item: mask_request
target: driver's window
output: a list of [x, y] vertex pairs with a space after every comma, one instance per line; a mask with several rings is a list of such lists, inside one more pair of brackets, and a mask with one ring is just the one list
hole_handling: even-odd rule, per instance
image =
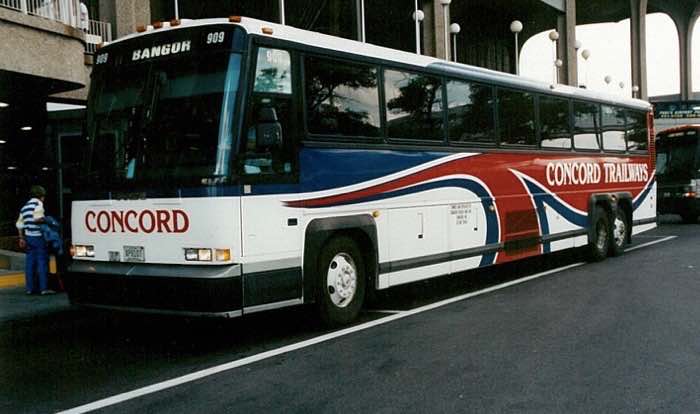
[[246, 132], [242, 144], [243, 163], [241, 173], [248, 176], [269, 175], [290, 175], [293, 170], [293, 154], [292, 99], [293, 88], [292, 75], [292, 62], [290, 53], [285, 50], [261, 47], [257, 51], [253, 90], [246, 117]]

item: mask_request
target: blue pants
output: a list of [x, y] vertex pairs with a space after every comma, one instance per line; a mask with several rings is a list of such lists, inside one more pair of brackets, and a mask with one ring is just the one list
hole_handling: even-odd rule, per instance
[[[26, 243], [25, 281], [27, 292], [37, 293], [48, 289], [48, 251], [46, 242], [42, 236], [36, 237], [26, 236]], [[38, 278], [39, 291], [36, 290], [37, 278]]]

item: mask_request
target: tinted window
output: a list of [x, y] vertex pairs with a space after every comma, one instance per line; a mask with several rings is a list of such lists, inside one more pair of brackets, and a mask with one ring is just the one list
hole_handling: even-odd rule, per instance
[[442, 95], [441, 80], [434, 77], [393, 70], [385, 70], [385, 84], [388, 136], [394, 138], [402, 138], [432, 140], [443, 140], [443, 130]]
[[580, 102], [574, 102], [574, 148], [579, 149], [599, 150], [600, 146], [598, 141], [599, 125], [599, 105]]
[[308, 129], [310, 133], [321, 134], [376, 137], [380, 135], [380, 116], [377, 77], [377, 69], [373, 67], [333, 60], [312, 57], [305, 60], [306, 84], [306, 101], [308, 113]]
[[284, 50], [264, 48], [262, 46], [258, 51], [254, 89], [255, 92], [277, 93], [290, 94], [292, 89], [291, 76], [291, 60], [289, 52]]
[[647, 112], [630, 110], [626, 112], [627, 145], [629, 151], [647, 151], [648, 147]]
[[535, 120], [533, 95], [529, 93], [503, 89], [497, 89], [499, 118], [500, 138], [501, 144], [514, 145], [536, 145], [536, 140], [534, 118]]
[[625, 136], [625, 116], [622, 109], [610, 106], [604, 105], [602, 107], [601, 105], [603, 138], [603, 147], [605, 150], [624, 151], [626, 150]]
[[557, 98], [547, 96], [543, 96], [539, 98], [540, 121], [540, 128], [541, 146], [544, 148], [560, 148], [571, 149], [571, 138], [569, 118], [569, 100]]
[[449, 142], [494, 143], [494, 129], [492, 88], [488, 86], [470, 82], [454, 81], [447, 81], [448, 115]]

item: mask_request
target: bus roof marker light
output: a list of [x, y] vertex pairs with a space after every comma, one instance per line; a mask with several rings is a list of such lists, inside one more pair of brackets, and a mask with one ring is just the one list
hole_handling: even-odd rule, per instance
[[155, 29], [159, 29], [163, 28], [163, 22], [161, 21], [156, 21], [152, 23], [153, 28]]
[[136, 27], [136, 31], [139, 33], [142, 33], [146, 31], [147, 29], [145, 25], [139, 25]]
[[273, 29], [269, 27], [262, 27], [261, 30], [263, 34], [272, 35], [273, 33]]
[[170, 26], [173, 27], [179, 26], [181, 23], [181, 21], [177, 19], [174, 19], [170, 20]]
[[229, 22], [234, 23], [240, 23], [242, 21], [242, 17], [240, 16], [229, 16]]

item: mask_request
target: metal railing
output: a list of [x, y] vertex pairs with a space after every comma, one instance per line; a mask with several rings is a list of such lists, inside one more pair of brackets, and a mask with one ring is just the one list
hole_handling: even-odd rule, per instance
[[12, 9], [27, 14], [41, 17], [59, 22], [82, 30], [86, 32], [86, 53], [91, 54], [95, 53], [97, 47], [100, 43], [112, 41], [112, 35], [111, 27], [110, 23], [93, 20], [81, 21], [80, 0], [0, 0], [0, 7]]
[[95, 54], [98, 45], [104, 42], [112, 42], [112, 32], [110, 23], [93, 20], [89, 20], [88, 29], [86, 33], [86, 54]]
[[24, 13], [41, 17], [60, 22], [78, 28], [80, 27], [80, 0], [0, 0], [0, 6], [16, 10]]

